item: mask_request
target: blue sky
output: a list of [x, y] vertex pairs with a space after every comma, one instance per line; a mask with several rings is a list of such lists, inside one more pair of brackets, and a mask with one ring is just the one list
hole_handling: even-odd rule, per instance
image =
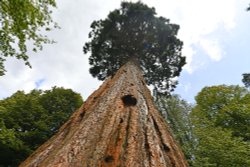
[[[182, 98], [193, 103], [195, 95], [205, 86], [209, 86], [223, 84], [241, 84], [242, 73], [250, 72], [250, 49], [249, 45], [250, 41], [250, 35], [249, 31], [250, 23], [250, 12], [246, 12], [246, 8], [250, 2], [246, 0], [176, 0], [141, 0], [145, 3], [156, 8], [156, 12], [160, 15], [170, 19], [171, 23], [175, 23], [180, 25], [180, 29], [178, 37], [184, 42], [183, 55], [187, 57], [187, 64], [184, 68], [179, 79], [179, 84], [174, 93], [180, 94]], [[43, 51], [38, 53], [34, 53], [30, 52], [30, 61], [33, 67], [31, 70], [21, 61], [9, 58], [5, 64], [7, 71], [6, 75], [0, 78], [0, 99], [7, 97], [19, 90], [29, 91], [36, 88], [43, 89], [49, 89], [54, 86], [62, 86], [66, 88], [70, 88], [82, 94], [85, 99], [95, 90], [99, 87], [101, 83], [92, 77], [88, 72], [89, 67], [88, 62], [88, 55], [83, 55], [82, 47], [88, 40], [88, 35], [90, 25], [93, 20], [98, 20], [106, 17], [109, 12], [120, 6], [120, 0], [77, 0], [73, 1], [57, 0], [58, 8], [54, 11], [53, 16], [54, 20], [60, 25], [61, 29], [50, 32], [48, 36], [54, 39], [58, 43], [51, 45], [45, 45]]]

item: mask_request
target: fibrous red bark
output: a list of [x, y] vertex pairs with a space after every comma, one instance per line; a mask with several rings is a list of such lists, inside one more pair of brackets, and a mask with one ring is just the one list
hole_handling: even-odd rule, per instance
[[60, 128], [59, 132], [39, 148], [19, 166], [24, 167], [33, 167], [37, 166], [42, 167], [58, 166], [63, 167], [96, 167], [100, 166], [115, 167], [184, 167], [188, 166], [183, 154], [170, 133], [169, 129], [164, 120], [154, 106], [153, 100], [144, 80], [141, 72], [137, 65], [132, 62], [129, 62], [118, 71], [114, 77], [105, 81], [100, 88], [93, 93], [86, 101], [79, 110], [75, 112], [69, 120]]

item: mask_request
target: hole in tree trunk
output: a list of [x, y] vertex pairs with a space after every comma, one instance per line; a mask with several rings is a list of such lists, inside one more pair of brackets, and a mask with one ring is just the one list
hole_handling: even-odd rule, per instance
[[85, 114], [85, 112], [81, 112], [83, 113], [80, 113], [80, 117], [83, 118]]
[[122, 97], [122, 100], [124, 104], [124, 106], [135, 106], [137, 103], [137, 99], [132, 95], [126, 95]]
[[109, 163], [113, 161], [114, 160], [113, 156], [109, 155], [105, 157], [104, 161], [107, 163]]
[[120, 123], [123, 123], [123, 119], [121, 117], [120, 119]]
[[164, 142], [163, 145], [163, 149], [167, 152], [171, 151], [170, 150], [170, 149]]

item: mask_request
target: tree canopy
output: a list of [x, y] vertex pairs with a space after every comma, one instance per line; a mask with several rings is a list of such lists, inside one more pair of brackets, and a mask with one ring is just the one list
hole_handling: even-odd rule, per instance
[[90, 42], [87, 42], [83, 48], [85, 53], [90, 52], [89, 62], [91, 66], [90, 71], [93, 77], [97, 77], [98, 79], [103, 80], [109, 76], [111, 76], [124, 64], [129, 61], [134, 61], [140, 66], [144, 73], [144, 77], [149, 85], [153, 85], [157, 91], [163, 93], [171, 91], [175, 87], [176, 83], [173, 79], [180, 74], [182, 67], [185, 63], [185, 57], [180, 56], [183, 43], [177, 37], [177, 33], [179, 29], [178, 25], [170, 23], [169, 19], [156, 16], [155, 8], [151, 8], [140, 2], [133, 3], [131, 2], [121, 2], [121, 8], [110, 12], [107, 18], [103, 20], [94, 21], [91, 25], [92, 30], [89, 34]]
[[194, 166], [210, 166], [245, 167], [250, 166], [249, 155], [250, 157], [250, 92], [245, 88], [237, 86], [232, 86], [218, 85], [220, 86], [205, 87], [196, 97], [196, 104], [191, 113], [191, 119], [194, 126], [194, 131], [198, 142], [194, 154], [195, 159]]
[[33, 90], [27, 94], [22, 91], [18, 91], [12, 95], [12, 96], [0, 101], [0, 166], [16, 166], [23, 160], [33, 151], [39, 146], [51, 137], [69, 117], [82, 103], [82, 99], [79, 94], [74, 92], [70, 89], [68, 89], [53, 87], [52, 90], [43, 91], [39, 90]]
[[29, 0], [1, 0], [0, 7], [0, 61], [0, 76], [4, 74], [5, 70], [4, 66], [4, 62], [7, 57], [14, 57], [23, 60], [25, 64], [31, 67], [31, 65], [28, 60], [29, 58], [27, 51], [30, 49], [26, 46], [28, 41], [31, 43], [33, 48], [30, 48], [35, 52], [42, 49], [42, 45], [46, 43], [52, 43], [53, 41], [49, 39], [46, 35], [43, 35], [42, 31], [50, 31], [52, 27], [58, 27], [56, 23], [52, 21], [51, 15], [52, 11], [51, 8], [56, 6], [55, 0], [44, 0], [46, 1], [36, 0], [31, 1]]

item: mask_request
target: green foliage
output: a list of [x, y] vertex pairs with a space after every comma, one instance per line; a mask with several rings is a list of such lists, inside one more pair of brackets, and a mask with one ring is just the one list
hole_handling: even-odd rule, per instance
[[182, 67], [185, 63], [185, 58], [181, 56], [181, 51], [183, 43], [176, 37], [179, 29], [179, 26], [175, 24], [171, 24], [168, 19], [161, 17], [157, 17], [154, 8], [150, 8], [146, 5], [140, 2], [135, 3], [129, 2], [121, 2], [121, 8], [110, 12], [107, 18], [103, 20], [94, 21], [91, 25], [92, 30], [89, 34], [91, 41], [86, 43], [84, 47], [84, 53], [92, 52], [89, 61], [91, 66], [90, 71], [93, 77], [97, 77], [98, 79], [103, 80], [109, 76], [111, 76], [124, 64], [129, 61], [135, 61], [140, 66], [144, 73], [144, 77], [149, 85], [153, 85], [157, 91], [162, 93], [170, 91], [175, 87], [176, 82], [172, 80], [174, 77], [179, 76]]
[[246, 73], [242, 74], [243, 77], [242, 82], [244, 83], [245, 87], [250, 88], [250, 73]]
[[193, 157], [193, 151], [195, 143], [195, 139], [193, 134], [192, 125], [190, 121], [189, 114], [192, 110], [192, 106], [187, 102], [186, 101], [181, 99], [178, 95], [173, 95], [171, 96], [161, 96], [157, 99], [155, 103], [158, 109], [161, 113], [167, 122], [170, 126], [172, 133], [180, 145], [184, 153], [186, 158], [191, 166]]
[[250, 147], [249, 143], [242, 141], [240, 138], [232, 137], [231, 132], [230, 130], [224, 129], [220, 127], [208, 127], [204, 128], [197, 128], [196, 130], [196, 134], [199, 138], [199, 143], [196, 149], [195, 150], [195, 160], [193, 164], [193, 166], [198, 167], [219, 167], [217, 166], [226, 167], [248, 167], [250, 164], [249, 157], [250, 155], [249, 150], [250, 152]]
[[[25, 154], [26, 152], [26, 148], [23, 147], [23, 144], [21, 140], [17, 138], [14, 130], [12, 129], [7, 129], [1, 117], [0, 122], [0, 165], [1, 167], [10, 166], [16, 166], [16, 165], [23, 157], [21, 154], [20, 156], [16, 150], [20, 150]], [[0, 111], [1, 113], [2, 111], [2, 110]], [[1, 109], [3, 109], [2, 107]]]
[[221, 85], [219, 86], [205, 87], [196, 97], [197, 104], [194, 108], [191, 113], [192, 122], [194, 126], [194, 131], [198, 141], [195, 151], [195, 157], [194, 166], [206, 166], [245, 167], [250, 166], [250, 159], [249, 161], [250, 153], [250, 93], [247, 89], [237, 86], [229, 86]]
[[14, 57], [18, 59], [22, 59], [26, 65], [31, 66], [28, 60], [29, 56], [27, 54], [27, 43], [28, 41], [32, 42], [33, 46], [32, 50], [36, 52], [37, 50], [41, 50], [43, 44], [54, 42], [50, 40], [46, 36], [41, 33], [42, 30], [47, 31], [51, 31], [51, 24], [53, 24], [54, 28], [59, 27], [52, 21], [51, 14], [51, 7], [56, 7], [55, 0], [43, 0], [45, 1], [37, 0], [1, 0], [0, 7], [0, 61], [0, 76], [4, 74], [5, 71], [4, 66], [4, 62], [8, 56]]
[[60, 127], [65, 120], [83, 103], [81, 96], [70, 89], [59, 88], [53, 87], [52, 90], [48, 90], [44, 92], [39, 101], [43, 108], [48, 112], [49, 116], [47, 123], [51, 128], [50, 127], [51, 134], [54, 134]]
[[0, 145], [0, 166], [15, 166], [23, 160], [34, 150], [43, 143], [50, 138], [69, 117], [82, 103], [82, 99], [80, 95], [74, 92], [70, 89], [59, 88], [53, 87], [52, 90], [43, 91], [39, 90], [32, 90], [30, 93], [26, 94], [22, 91], [19, 91], [15, 93], [10, 97], [0, 101], [0, 136], [1, 140]]

